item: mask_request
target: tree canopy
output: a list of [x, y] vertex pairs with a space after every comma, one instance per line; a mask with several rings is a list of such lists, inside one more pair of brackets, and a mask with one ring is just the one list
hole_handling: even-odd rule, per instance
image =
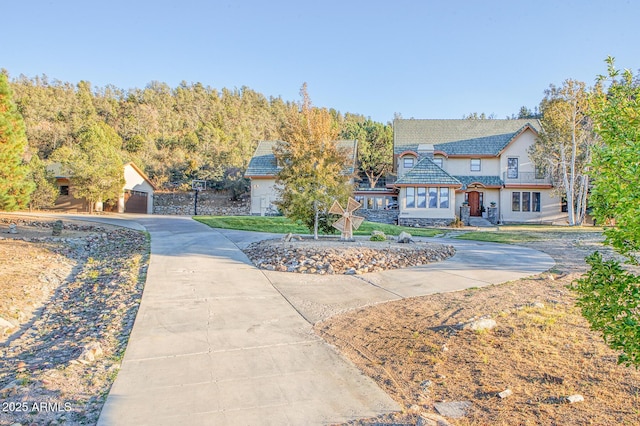
[[[279, 192], [280, 198], [276, 205], [287, 217], [304, 222], [317, 238], [319, 227], [326, 231], [331, 231], [330, 225], [326, 222], [327, 212], [336, 198], [343, 204], [354, 189], [349, 181], [351, 176], [345, 173], [349, 166], [349, 159], [346, 152], [338, 146], [337, 139], [339, 132], [330, 112], [325, 109], [313, 108], [305, 84], [301, 90], [302, 101], [297, 105], [291, 105], [287, 112], [287, 124], [284, 129], [283, 140], [276, 146], [276, 157], [283, 168], [278, 175]], [[324, 226], [319, 222], [323, 221]]]
[[354, 139], [358, 141], [358, 161], [360, 170], [365, 174], [368, 180], [370, 187], [374, 188], [379, 179], [392, 171], [393, 159], [393, 130], [391, 125], [375, 122], [369, 119], [364, 120], [352, 121], [346, 123], [341, 135], [345, 139]]
[[[591, 111], [596, 131], [604, 142], [594, 152], [590, 173], [593, 179], [592, 197], [591, 202], [594, 207], [594, 215], [598, 222], [612, 225], [605, 230], [606, 241], [631, 264], [637, 266], [640, 262], [640, 155], [640, 86], [630, 71], [619, 72], [614, 65], [614, 60], [610, 56], [607, 60], [608, 66], [608, 77], [602, 77], [591, 99]], [[579, 296], [578, 303], [592, 328], [603, 333], [604, 339], [611, 348], [620, 351], [619, 363], [640, 367], [640, 276], [623, 267], [617, 259], [605, 259], [597, 252], [586, 259], [591, 268], [581, 279], [577, 280], [574, 287]]]
[[592, 151], [598, 140], [593, 131], [592, 120], [589, 115], [588, 92], [585, 83], [567, 79], [560, 88], [553, 85], [545, 92], [545, 97], [541, 103], [541, 119], [542, 129], [530, 151], [530, 155], [538, 167], [552, 176], [557, 193], [566, 199], [569, 225], [581, 225], [584, 219], [587, 207], [587, 197], [590, 181], [588, 172]]
[[[183, 82], [174, 88], [155, 80], [143, 88], [124, 90], [111, 86], [93, 88], [89, 82], [82, 81], [76, 85], [42, 76], [31, 78], [20, 76], [11, 82], [18, 110], [24, 118], [30, 151], [46, 162], [59, 147], [73, 147], [79, 143], [79, 136], [83, 128], [94, 122], [101, 122], [111, 127], [122, 140], [118, 148], [124, 161], [133, 161], [143, 169], [157, 187], [170, 189], [187, 188], [192, 179], [206, 179], [212, 183], [223, 182], [230, 170], [245, 169], [259, 140], [283, 140], [290, 107], [296, 104], [277, 97], [267, 97], [247, 87], [217, 89], [198, 83]], [[328, 112], [333, 124], [339, 131], [352, 120], [364, 120], [362, 116], [351, 114], [343, 115], [334, 110]]]
[[52, 159], [57, 159], [63, 166], [75, 183], [71, 188], [72, 195], [77, 198], [85, 198], [90, 205], [91, 212], [96, 202], [106, 200], [118, 198], [124, 185], [123, 162], [118, 149], [122, 142], [120, 138], [112, 128], [103, 122], [97, 122], [87, 126], [78, 133], [79, 144], [74, 147], [61, 147], [52, 155]]
[[8, 77], [0, 71], [0, 210], [16, 210], [27, 206], [34, 187], [29, 175], [29, 169], [23, 160], [27, 147], [27, 141], [24, 122], [13, 100], [13, 94], [8, 82]]

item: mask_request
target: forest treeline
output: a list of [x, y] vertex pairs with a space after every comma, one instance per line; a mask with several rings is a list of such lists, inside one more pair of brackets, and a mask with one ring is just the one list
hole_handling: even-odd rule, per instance
[[[25, 122], [30, 155], [36, 155], [45, 162], [59, 157], [59, 153], [74, 151], [83, 130], [89, 125], [97, 122], [107, 126], [118, 135], [119, 148], [123, 161], [132, 161], [142, 168], [159, 188], [188, 188], [192, 179], [204, 179], [214, 184], [221, 182], [230, 175], [237, 176], [246, 168], [259, 140], [282, 140], [287, 111], [292, 105], [292, 101], [286, 101], [278, 97], [267, 97], [247, 87], [220, 90], [198, 83], [182, 83], [174, 89], [165, 83], [155, 81], [142, 88], [124, 90], [111, 85], [96, 88], [84, 80], [77, 84], [49, 79], [45, 75], [31, 78], [22, 75], [10, 80], [16, 105]], [[366, 121], [365, 116], [347, 113], [343, 114], [331, 108], [330, 113], [340, 133]]]

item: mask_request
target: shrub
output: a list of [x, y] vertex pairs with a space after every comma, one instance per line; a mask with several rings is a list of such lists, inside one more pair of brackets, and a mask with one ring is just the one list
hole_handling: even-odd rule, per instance
[[387, 240], [386, 235], [381, 231], [373, 231], [371, 237], [370, 236], [370, 241], [376, 241], [380, 242], [385, 241]]

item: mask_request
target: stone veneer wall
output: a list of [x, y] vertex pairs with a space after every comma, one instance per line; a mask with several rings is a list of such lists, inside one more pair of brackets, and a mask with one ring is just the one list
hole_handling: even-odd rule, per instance
[[415, 226], [426, 227], [437, 226], [442, 227], [449, 226], [454, 219], [444, 219], [422, 218], [399, 218], [398, 221], [400, 226], [417, 227]]
[[372, 222], [390, 224], [396, 224], [398, 219], [398, 210], [379, 210], [359, 209], [354, 213], [355, 215], [365, 217], [366, 220]]
[[[208, 191], [203, 191], [198, 194], [198, 215], [216, 215], [237, 216], [250, 214], [250, 200], [248, 197], [240, 201], [231, 201], [229, 196], [226, 192]], [[194, 206], [195, 194], [192, 190], [188, 192], [154, 192], [154, 214], [167, 215], [194, 215]]]

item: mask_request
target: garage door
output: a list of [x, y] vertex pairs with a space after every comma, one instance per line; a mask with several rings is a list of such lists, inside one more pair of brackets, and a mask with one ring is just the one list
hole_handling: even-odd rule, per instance
[[127, 190], [125, 193], [125, 213], [147, 213], [148, 193], [139, 191]]

